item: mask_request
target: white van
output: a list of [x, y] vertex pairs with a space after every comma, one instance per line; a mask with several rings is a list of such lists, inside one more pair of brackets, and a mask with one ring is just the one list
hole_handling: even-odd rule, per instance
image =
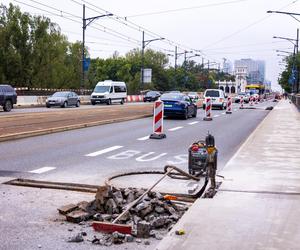
[[223, 90], [219, 89], [206, 89], [203, 96], [204, 98], [203, 105], [203, 109], [205, 109], [206, 103], [205, 99], [206, 97], [210, 97], [212, 101], [212, 108], [216, 107], [222, 109], [226, 109], [227, 104], [226, 97], [226, 96]]
[[97, 103], [107, 103], [107, 105], [111, 105], [113, 103], [119, 103], [124, 104], [124, 103], [127, 98], [127, 91], [126, 84], [123, 82], [118, 82], [110, 80], [105, 80], [105, 81], [97, 83], [92, 94], [91, 95], [91, 104], [94, 105]]

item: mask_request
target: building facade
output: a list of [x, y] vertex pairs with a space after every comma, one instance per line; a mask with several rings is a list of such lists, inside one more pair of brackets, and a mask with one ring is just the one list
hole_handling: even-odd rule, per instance
[[237, 72], [237, 69], [242, 67], [246, 67], [247, 69], [247, 83], [250, 84], [263, 84], [265, 80], [265, 62], [261, 60], [245, 59], [239, 59], [241, 60], [237, 60], [234, 62], [235, 72]]

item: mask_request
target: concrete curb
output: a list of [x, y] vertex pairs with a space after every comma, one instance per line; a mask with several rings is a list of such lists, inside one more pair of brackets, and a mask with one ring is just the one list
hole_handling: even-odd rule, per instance
[[68, 131], [77, 129], [90, 127], [108, 124], [127, 121], [133, 120], [150, 117], [152, 116], [152, 114], [149, 114], [145, 115], [140, 115], [129, 117], [121, 118], [117, 118], [108, 120], [96, 121], [97, 122], [83, 123], [79, 124], [60, 127], [45, 129], [33, 131], [19, 133], [4, 135], [5, 136], [0, 136], [0, 142], [13, 140], [25, 138], [42, 135], [50, 134], [60, 132]]

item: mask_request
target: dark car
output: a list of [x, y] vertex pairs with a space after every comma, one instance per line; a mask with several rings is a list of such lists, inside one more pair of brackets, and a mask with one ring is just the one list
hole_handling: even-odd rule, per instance
[[0, 85], [0, 106], [2, 106], [4, 110], [4, 111], [9, 112], [13, 107], [13, 105], [17, 103], [17, 96], [16, 92], [12, 86], [8, 85]]
[[65, 108], [69, 106], [74, 106], [79, 107], [80, 105], [80, 99], [78, 95], [74, 92], [68, 91], [64, 91], [62, 92], [55, 92], [52, 96], [47, 98], [46, 103], [46, 107], [49, 108], [52, 106], [58, 106], [64, 108]]
[[190, 117], [196, 117], [197, 115], [197, 107], [195, 103], [190, 99], [190, 97], [184, 94], [178, 93], [165, 93], [167, 94], [163, 94], [160, 98], [162, 102], [163, 100], [164, 106], [164, 115], [167, 116], [180, 116], [184, 118], [184, 119], [188, 119]]
[[158, 100], [161, 95], [160, 92], [156, 91], [150, 91], [146, 93], [144, 97], [144, 102], [150, 101], [148, 102], [150, 102]]

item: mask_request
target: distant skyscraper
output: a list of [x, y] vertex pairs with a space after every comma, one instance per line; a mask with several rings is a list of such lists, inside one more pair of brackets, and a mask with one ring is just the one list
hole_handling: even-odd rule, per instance
[[223, 58], [223, 72], [228, 74], [232, 74], [233, 70], [233, 67], [232, 62], [225, 58]]
[[247, 83], [251, 84], [252, 83], [264, 83], [265, 79], [265, 63], [263, 60], [243, 59], [239, 59], [241, 60], [236, 60], [234, 63], [235, 70], [241, 67], [247, 67]]

